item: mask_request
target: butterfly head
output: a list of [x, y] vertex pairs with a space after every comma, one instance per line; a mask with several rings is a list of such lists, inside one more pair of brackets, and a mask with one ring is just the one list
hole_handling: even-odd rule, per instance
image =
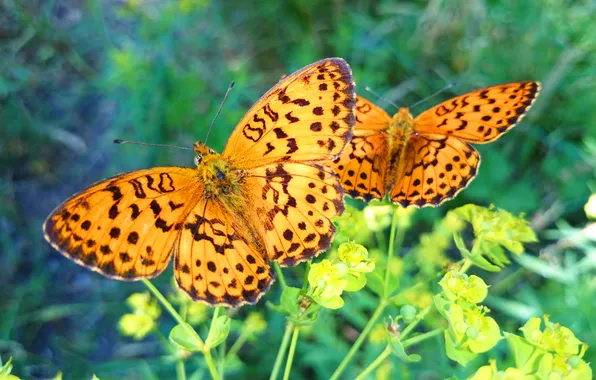
[[393, 117], [390, 124], [390, 134], [394, 136], [400, 141], [405, 141], [404, 139], [408, 137], [414, 128], [414, 119], [410, 113], [408, 108], [400, 108], [396, 114]]
[[413, 126], [414, 122], [414, 120], [409, 110], [409, 108], [400, 108], [397, 113], [393, 116], [392, 122], [399, 127], [404, 130], [408, 128]]
[[193, 148], [196, 154], [194, 162], [198, 166], [203, 162], [206, 157], [215, 155], [219, 156], [215, 150], [209, 147], [200, 141], [198, 141], [193, 144]]
[[205, 192], [210, 196], [218, 196], [224, 198], [232, 198], [239, 193], [239, 187], [241, 179], [241, 172], [233, 168], [228, 160], [224, 158], [214, 150], [210, 148], [200, 141], [194, 142], [194, 149], [196, 154], [195, 159], [195, 163], [199, 171], [199, 175], [205, 187]]

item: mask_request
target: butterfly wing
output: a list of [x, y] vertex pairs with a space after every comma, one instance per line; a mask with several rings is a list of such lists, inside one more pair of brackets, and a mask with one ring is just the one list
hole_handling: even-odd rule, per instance
[[421, 133], [440, 134], [459, 138], [474, 143], [487, 143], [495, 140], [508, 131], [520, 121], [532, 105], [540, 91], [540, 86], [538, 82], [527, 81], [502, 84], [473, 91], [446, 101], [424, 112], [415, 118], [414, 130]]
[[273, 272], [263, 256], [263, 244], [259, 236], [250, 233], [247, 222], [239, 216], [238, 210], [229, 209], [216, 198], [203, 197], [196, 205], [183, 223], [182, 231], [176, 244], [175, 275], [178, 286], [195, 300], [214, 305], [237, 306], [247, 303], [254, 304], [269, 287], [273, 279]]
[[352, 139], [338, 158], [334, 159], [332, 168], [339, 174], [345, 193], [355, 198], [361, 198], [367, 201], [374, 199], [382, 199], [385, 195], [385, 175], [388, 163], [389, 147], [387, 129], [391, 120], [389, 116], [384, 110], [365, 99], [359, 96], [355, 108], [355, 125]]
[[309, 259], [330, 246], [335, 230], [330, 218], [341, 214], [344, 210], [342, 190], [336, 173], [329, 168], [318, 164], [306, 164], [289, 162], [275, 164], [250, 170], [246, 179], [246, 187], [252, 195], [250, 204], [254, 205], [250, 218], [257, 221], [267, 249], [269, 259], [277, 261], [284, 266], [290, 266]]
[[196, 194], [202, 194], [202, 187], [195, 177], [196, 169], [177, 167], [158, 167], [150, 169], [129, 172], [98, 182], [67, 200], [53, 211], [43, 225], [44, 236], [54, 248], [77, 263], [109, 277], [125, 280], [132, 280], [155, 277], [167, 267], [176, 238], [182, 221], [197, 201], [192, 201]]
[[480, 162], [480, 154], [471, 145], [459, 138], [437, 134], [421, 134], [410, 137], [406, 145], [402, 160], [398, 164], [395, 183], [390, 192], [390, 198], [393, 202], [398, 203], [405, 207], [412, 205], [419, 207], [436, 206], [447, 200], [452, 199], [460, 191], [467, 186], [475, 176]]
[[351, 137], [354, 120], [353, 110], [355, 102], [354, 85], [349, 67], [343, 59], [332, 58], [316, 62], [282, 79], [251, 108], [240, 122], [232, 134], [223, 152], [223, 156], [230, 159], [238, 168], [247, 169], [287, 160], [311, 162], [334, 159], [342, 150]]

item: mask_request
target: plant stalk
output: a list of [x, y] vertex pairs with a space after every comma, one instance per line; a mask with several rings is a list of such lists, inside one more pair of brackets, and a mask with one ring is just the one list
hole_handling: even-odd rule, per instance
[[292, 365], [298, 338], [300, 329], [300, 326], [294, 325], [292, 339], [290, 346], [284, 374], [283, 380], [288, 380], [290, 375]]
[[273, 369], [269, 379], [272, 380], [276, 380], [278, 376], [284, 356], [290, 342], [290, 338], [292, 334], [294, 327], [293, 322], [288, 322], [283, 336], [282, 341], [277, 354]]

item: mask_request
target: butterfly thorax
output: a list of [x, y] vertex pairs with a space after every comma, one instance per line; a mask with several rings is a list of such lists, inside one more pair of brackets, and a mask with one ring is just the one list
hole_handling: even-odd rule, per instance
[[196, 156], [195, 161], [199, 175], [205, 189], [205, 193], [208, 198], [216, 197], [224, 203], [228, 205], [233, 206], [242, 201], [242, 198], [240, 186], [244, 177], [243, 171], [234, 168], [231, 162], [198, 140], [194, 145]]
[[[387, 167], [387, 173], [393, 173], [397, 172], [399, 163], [404, 161], [403, 157], [405, 150], [406, 143], [414, 130], [414, 120], [408, 108], [400, 108], [391, 120], [388, 130], [389, 134], [389, 151], [390, 163]], [[386, 183], [386, 188], [392, 187], [394, 183]], [[385, 175], [388, 180], [389, 180], [395, 177], [391, 175]]]

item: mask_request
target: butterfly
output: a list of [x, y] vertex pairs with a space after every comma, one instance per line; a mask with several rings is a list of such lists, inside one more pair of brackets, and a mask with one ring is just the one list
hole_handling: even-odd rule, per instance
[[358, 95], [355, 113], [356, 119], [353, 138], [339, 157], [333, 161], [333, 167], [339, 175], [346, 194], [352, 197], [367, 200], [388, 198], [404, 207], [412, 206], [416, 207], [435, 206], [455, 197], [457, 193], [466, 187], [477, 174], [481, 159], [479, 153], [471, 144], [482, 144], [492, 142], [516, 125], [530, 108], [540, 91], [539, 82], [525, 81], [497, 85], [473, 91], [446, 101], [422, 113], [414, 118], [407, 108], [402, 108], [392, 117], [379, 107]]
[[196, 167], [157, 167], [125, 173], [97, 182], [59, 205], [49, 216], [43, 226], [44, 235], [51, 245], [68, 258], [107, 277], [123, 280], [135, 280], [154, 277], [164, 271], [173, 255], [176, 284], [193, 299], [212, 305], [237, 306], [247, 303], [256, 303], [261, 295], [268, 290], [275, 276], [269, 263], [273, 260], [286, 267], [307, 260], [329, 248], [335, 229], [329, 218], [343, 213], [343, 191], [336, 173], [327, 165], [338, 156], [353, 134], [355, 98], [354, 84], [350, 68], [342, 58], [329, 58], [314, 63], [282, 79], [254, 105], [236, 126], [221, 155], [198, 140], [194, 145]]

